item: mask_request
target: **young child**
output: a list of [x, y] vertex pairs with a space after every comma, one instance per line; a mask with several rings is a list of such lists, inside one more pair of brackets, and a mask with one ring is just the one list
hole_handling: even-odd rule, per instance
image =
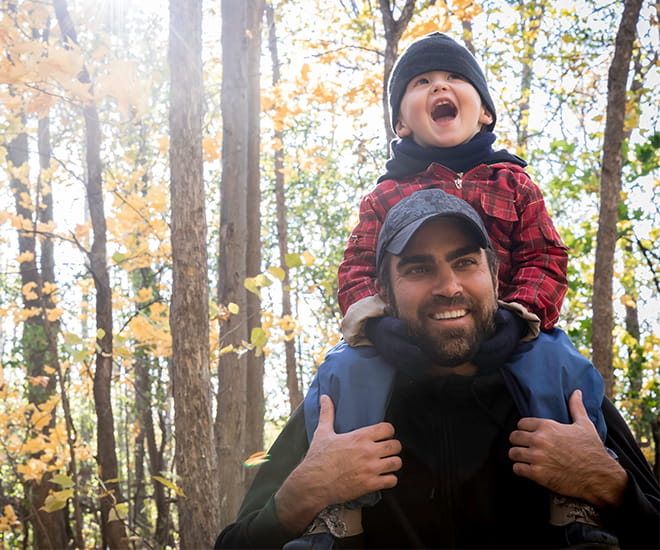
[[[501, 306], [496, 315], [496, 334], [482, 346], [474, 362], [490, 368], [504, 367], [505, 377], [522, 415], [549, 418], [565, 423], [571, 422], [566, 399], [576, 387], [582, 388], [585, 407], [603, 439], [606, 429], [600, 408], [605, 388], [599, 373], [576, 351], [564, 333], [554, 328], [566, 290], [567, 251], [545, 207], [541, 191], [524, 170], [526, 162], [505, 150], [493, 151], [496, 112], [482, 70], [468, 50], [444, 34], [434, 32], [412, 43], [395, 63], [388, 86], [392, 125], [399, 138], [391, 144], [391, 156], [377, 186], [361, 202], [359, 223], [352, 232], [339, 272], [339, 303], [345, 315], [342, 326], [344, 340], [326, 358], [332, 369], [321, 367], [304, 404], [309, 440], [317, 425], [320, 394], [329, 394], [336, 406], [335, 431], [344, 432], [382, 421], [389, 397], [392, 374], [385, 371], [382, 360], [411, 377], [420, 377], [429, 362], [424, 353], [408, 339], [406, 322], [385, 315], [385, 305], [376, 293], [376, 249], [379, 231], [389, 209], [404, 197], [422, 189], [440, 189], [468, 201], [482, 217], [500, 262], [498, 274]], [[540, 329], [551, 330], [555, 339], [550, 347], [521, 348], [511, 355], [518, 342], [536, 338]], [[362, 354], [358, 360], [346, 343], [352, 346], [375, 345], [373, 360]], [[380, 497], [372, 493], [346, 505], [349, 510], [372, 504]], [[365, 383], [346, 385], [341, 373], [348, 368]], [[533, 362], [517, 360], [525, 353], [538, 355]], [[518, 363], [537, 364], [536, 369], [520, 369]], [[333, 370], [331, 379], [324, 374]]]

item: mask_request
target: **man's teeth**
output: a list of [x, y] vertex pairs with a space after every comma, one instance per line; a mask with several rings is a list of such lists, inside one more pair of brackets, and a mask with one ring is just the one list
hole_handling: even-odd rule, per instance
[[462, 317], [467, 315], [467, 310], [463, 309], [458, 310], [440, 313], [436, 313], [432, 315], [432, 318], [438, 320], [453, 319]]

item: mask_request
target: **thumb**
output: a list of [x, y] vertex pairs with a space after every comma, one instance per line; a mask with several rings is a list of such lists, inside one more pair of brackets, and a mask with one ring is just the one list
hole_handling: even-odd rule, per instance
[[586, 422], [591, 424], [591, 421], [585, 408], [582, 399], [582, 394], [581, 390], [575, 390], [571, 395], [569, 399], [569, 410], [574, 423], [581, 424]]
[[334, 433], [334, 405], [331, 398], [328, 395], [324, 394], [320, 396], [320, 405], [319, 420], [316, 432], [332, 434]]

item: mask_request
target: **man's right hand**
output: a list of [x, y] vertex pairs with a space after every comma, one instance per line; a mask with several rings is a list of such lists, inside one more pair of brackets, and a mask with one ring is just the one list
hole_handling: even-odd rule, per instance
[[342, 434], [334, 433], [334, 406], [327, 394], [320, 397], [320, 413], [319, 422], [306, 456], [284, 482], [274, 497], [278, 517], [284, 528], [293, 536], [299, 535], [321, 510], [332, 504], [344, 503], [370, 492], [394, 487], [398, 481], [394, 472], [402, 467], [401, 457], [397, 456], [401, 451], [401, 443], [394, 438], [394, 427], [389, 423], [384, 422]]

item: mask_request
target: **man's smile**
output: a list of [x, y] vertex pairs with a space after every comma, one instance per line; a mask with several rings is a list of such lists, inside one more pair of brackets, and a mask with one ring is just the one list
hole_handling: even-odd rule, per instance
[[443, 320], [456, 319], [461, 318], [465, 316], [469, 313], [467, 309], [458, 309], [460, 310], [455, 310], [444, 312], [440, 312], [431, 314], [430, 317], [435, 320]]

